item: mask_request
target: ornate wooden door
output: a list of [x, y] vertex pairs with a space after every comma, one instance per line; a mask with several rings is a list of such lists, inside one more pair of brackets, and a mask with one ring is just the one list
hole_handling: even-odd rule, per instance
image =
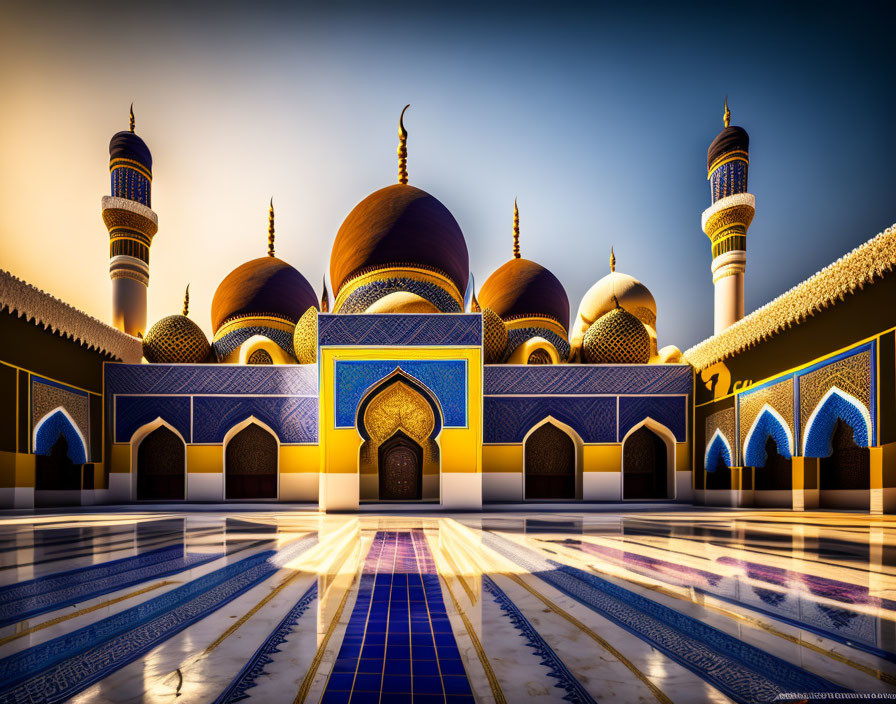
[[420, 500], [422, 496], [422, 450], [420, 446], [400, 431], [379, 448], [379, 500]]
[[626, 439], [623, 450], [623, 499], [652, 499], [667, 498], [667, 449], [662, 439], [646, 427], [643, 426]]

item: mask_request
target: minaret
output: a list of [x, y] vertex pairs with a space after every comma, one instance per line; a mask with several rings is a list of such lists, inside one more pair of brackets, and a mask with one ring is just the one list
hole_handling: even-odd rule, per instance
[[726, 99], [723, 120], [724, 128], [710, 145], [707, 157], [707, 168], [710, 185], [712, 205], [702, 213], [702, 228], [711, 241], [712, 262], [711, 266], [714, 288], [714, 334], [718, 334], [734, 323], [744, 317], [744, 282], [746, 259], [746, 234], [755, 212], [755, 197], [746, 191], [749, 160], [749, 136], [743, 128], [730, 125], [730, 113]]
[[129, 334], [142, 337], [146, 333], [147, 311], [147, 291], [149, 280], [149, 252], [152, 239], [158, 228], [157, 215], [151, 209], [152, 156], [144, 141], [135, 134], [135, 122], [132, 104], [130, 112], [130, 129], [113, 135], [109, 146], [112, 195], [102, 198], [102, 215], [110, 237], [110, 273], [113, 289], [113, 308], [112, 325]]

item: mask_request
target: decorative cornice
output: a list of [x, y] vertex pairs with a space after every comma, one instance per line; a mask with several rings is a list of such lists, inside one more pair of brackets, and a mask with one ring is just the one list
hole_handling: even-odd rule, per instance
[[701, 227], [706, 233], [706, 224], [709, 218], [721, 211], [736, 206], [741, 206], [745, 205], [755, 209], [755, 196], [749, 193], [738, 193], [720, 199], [714, 203], [702, 213], [701, 220]]
[[896, 225], [893, 225], [796, 286], [771, 301], [718, 334], [699, 343], [685, 352], [683, 357], [698, 370], [724, 360], [775, 336], [784, 330], [799, 324], [823, 310], [832, 307], [857, 291], [886, 277], [896, 268]]
[[127, 210], [150, 220], [157, 226], [158, 222], [157, 214], [150, 208], [136, 201], [131, 200], [114, 196], [103, 196], [102, 201], [102, 210], [115, 209]]
[[37, 325], [87, 347], [129, 363], [139, 363], [142, 356], [142, 344], [139, 338], [133, 337], [96, 319], [5, 271], [0, 268], [0, 311], [6, 310]]

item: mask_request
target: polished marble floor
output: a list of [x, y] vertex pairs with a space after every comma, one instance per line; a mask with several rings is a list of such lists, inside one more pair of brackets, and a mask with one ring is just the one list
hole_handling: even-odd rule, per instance
[[324, 515], [308, 510], [155, 510], [136, 508], [0, 516], [0, 702], [417, 702], [741, 702], [821, 700], [823, 693], [858, 702], [870, 694], [896, 699], [896, 520], [859, 514], [679, 510], [454, 514]]

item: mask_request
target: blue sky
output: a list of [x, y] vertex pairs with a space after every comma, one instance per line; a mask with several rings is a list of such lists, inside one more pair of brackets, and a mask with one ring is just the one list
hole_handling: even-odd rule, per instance
[[108, 139], [127, 125], [127, 105], [134, 100], [138, 131], [154, 153], [153, 205], [161, 222], [151, 254], [150, 320], [179, 310], [183, 287], [190, 281], [193, 317], [210, 333], [209, 308], [214, 289], [231, 268], [266, 251], [267, 200], [272, 194], [277, 208], [277, 251], [319, 289], [333, 238], [344, 216], [366, 194], [396, 180], [397, 113], [408, 102], [410, 182], [438, 197], [454, 213], [465, 234], [478, 286], [511, 255], [513, 198], [520, 198], [522, 254], [550, 268], [565, 285], [573, 314], [584, 291], [607, 271], [610, 245], [615, 246], [619, 268], [646, 283], [658, 300], [660, 343], [687, 347], [712, 333], [712, 298], [709, 244], [700, 227], [700, 213], [710, 202], [705, 170], [706, 148], [720, 129], [723, 98], [728, 94], [733, 120], [751, 133], [750, 189], [758, 201], [748, 240], [747, 311], [753, 310], [896, 221], [896, 170], [892, 168], [894, 97], [891, 21], [882, 4], [699, 6], [630, 3], [581, 8], [543, 4], [481, 5], [232, 4], [135, 7], [22, 3], [10, 5], [0, 36], [0, 60], [16, 69], [0, 74], [0, 89], [6, 97], [0, 141], [0, 266], [107, 321], [110, 309], [107, 236], [100, 217], [99, 199], [108, 192]]

